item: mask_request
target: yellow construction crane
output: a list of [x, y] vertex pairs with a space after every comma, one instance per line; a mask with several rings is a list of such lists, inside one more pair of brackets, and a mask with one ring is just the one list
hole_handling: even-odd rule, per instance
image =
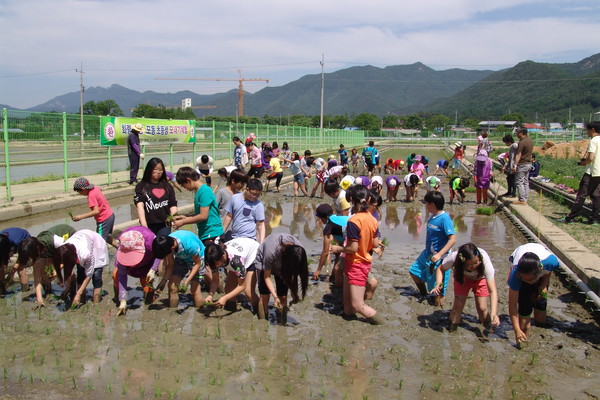
[[238, 116], [244, 116], [244, 111], [243, 100], [244, 96], [243, 81], [263, 81], [267, 83], [270, 81], [268, 79], [252, 78], [242, 78], [241, 70], [238, 69], [237, 71], [239, 75], [239, 79], [227, 78], [161, 78], [161, 77], [153, 79], [158, 80], [187, 80], [210, 81], [239, 81], [238, 92]]

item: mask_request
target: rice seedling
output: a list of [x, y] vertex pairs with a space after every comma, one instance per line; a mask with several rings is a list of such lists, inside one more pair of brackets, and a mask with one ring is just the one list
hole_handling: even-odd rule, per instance
[[30, 371], [29, 376], [29, 380], [31, 384], [33, 383], [34, 379], [32, 374]]
[[441, 389], [442, 383], [440, 382], [437, 383], [433, 385], [433, 390], [437, 393]]
[[124, 384], [123, 383], [121, 390], [121, 394], [122, 396], [126, 396], [127, 394], [127, 386]]
[[154, 394], [155, 398], [160, 398], [162, 396], [162, 392], [160, 388], [156, 387], [154, 389]]
[[172, 400], [174, 399], [176, 395], [176, 391], [174, 389], [170, 389], [169, 392], [169, 398]]
[[345, 359], [343, 355], [340, 355], [339, 362], [338, 360], [338, 365], [342, 366], [346, 366], [346, 364]]
[[531, 366], [534, 366], [537, 360], [538, 356], [538, 354], [536, 353], [532, 353], [531, 358], [529, 362], [530, 367]]
[[401, 362], [399, 358], [398, 359], [397, 357], [396, 362], [394, 366], [394, 370], [395, 369], [398, 371], [402, 370], [401, 369]]
[[3, 380], [9, 379], [8, 378], [8, 372], [5, 366], [3, 369]]
[[477, 207], [476, 209], [476, 213], [482, 215], [492, 215], [494, 212], [494, 207], [486, 206], [482, 207]]
[[90, 391], [94, 391], [95, 389], [92, 381], [90, 380], [88, 380], [87, 383], [87, 390]]
[[145, 387], [141, 386], [140, 385], [139, 390], [140, 398], [144, 398], [145, 394], [145, 389], [146, 391]]
[[72, 387], [70, 387], [74, 390], [76, 390], [78, 387], [76, 381], [74, 377], [72, 377]]

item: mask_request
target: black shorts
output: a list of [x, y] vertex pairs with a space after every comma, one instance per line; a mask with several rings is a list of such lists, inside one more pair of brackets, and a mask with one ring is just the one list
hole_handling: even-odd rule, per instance
[[519, 292], [518, 305], [518, 312], [521, 317], [526, 318], [530, 317], [534, 309], [540, 311], [546, 311], [547, 305], [547, 301], [545, 297], [539, 295], [540, 282], [539, 281], [534, 284], [529, 284], [525, 282], [522, 282]]
[[[270, 292], [265, 282], [264, 275], [264, 270], [256, 270], [258, 286], [259, 294], [262, 295], [269, 295]], [[288, 287], [284, 284], [281, 278], [277, 275], [273, 275], [275, 279], [276, 289], [276, 293], [278, 297], [287, 296], [288, 291]]]

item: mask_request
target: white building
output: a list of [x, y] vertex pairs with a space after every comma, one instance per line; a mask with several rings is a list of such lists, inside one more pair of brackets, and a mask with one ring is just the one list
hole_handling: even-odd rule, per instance
[[191, 98], [183, 98], [181, 101], [181, 109], [184, 110], [192, 107], [192, 102]]

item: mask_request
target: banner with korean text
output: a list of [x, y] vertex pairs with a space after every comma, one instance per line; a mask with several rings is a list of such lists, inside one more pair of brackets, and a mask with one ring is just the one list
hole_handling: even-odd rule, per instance
[[157, 119], [118, 117], [101, 117], [101, 145], [107, 146], [126, 145], [128, 135], [131, 134], [131, 127], [137, 124], [141, 124], [144, 130], [139, 135], [141, 144], [176, 143], [192, 143], [196, 142], [196, 121], [192, 120], [181, 120]]

